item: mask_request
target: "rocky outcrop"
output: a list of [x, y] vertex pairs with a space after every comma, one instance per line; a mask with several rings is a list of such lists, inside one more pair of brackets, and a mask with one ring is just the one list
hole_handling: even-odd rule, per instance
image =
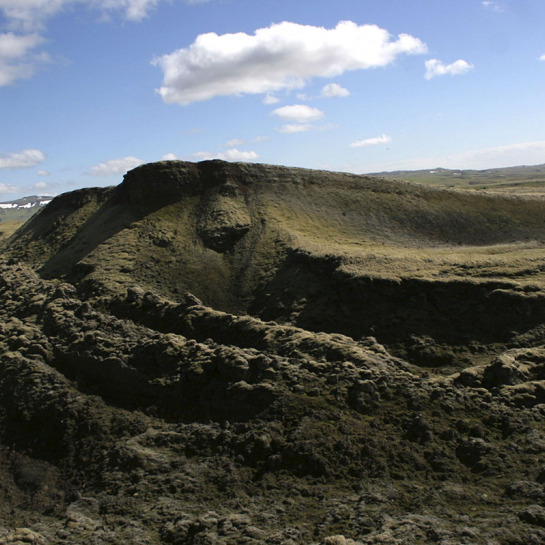
[[225, 183], [213, 191], [203, 194], [201, 208], [197, 223], [196, 230], [205, 245], [215, 251], [222, 252], [232, 249], [239, 239], [249, 231], [252, 223], [251, 216], [245, 201], [244, 194], [234, 183]]
[[539, 504], [545, 497], [542, 468], [533, 462], [545, 452], [545, 427], [542, 411], [542, 347], [514, 349], [491, 361], [450, 377], [425, 376], [414, 366], [393, 357], [373, 337], [356, 341], [340, 334], [314, 333], [299, 328], [213, 310], [188, 293], [175, 302], [134, 286], [124, 295], [84, 301], [71, 284], [43, 280], [23, 265], [2, 263], [0, 281], [0, 470], [0, 542], [73, 543], [286, 543], [433, 543], [439, 540], [517, 542], [518, 535], [537, 543], [543, 538]]

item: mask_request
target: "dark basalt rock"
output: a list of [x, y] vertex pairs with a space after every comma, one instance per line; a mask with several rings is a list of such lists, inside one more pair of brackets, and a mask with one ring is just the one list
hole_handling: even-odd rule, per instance
[[[113, 299], [83, 301], [74, 286], [44, 281], [22, 265], [1, 263], [0, 284], [0, 345], [3, 354], [0, 378], [0, 543], [74, 543], [130, 541], [151, 543], [158, 534], [164, 542], [246, 543], [250, 540], [271, 543], [375, 543], [388, 538], [409, 544], [436, 542], [439, 534], [457, 543], [461, 538], [511, 540], [528, 526], [540, 529], [544, 520], [538, 504], [544, 496], [541, 474], [535, 469], [536, 481], [525, 480], [531, 460], [545, 451], [545, 430], [540, 409], [517, 407], [511, 385], [497, 382], [492, 392], [456, 381], [456, 376], [440, 380], [415, 375], [409, 365], [391, 356], [374, 338], [359, 342], [338, 334], [313, 333], [293, 327], [215, 311], [188, 293], [175, 302], [136, 287]], [[472, 512], [487, 512], [486, 518], [473, 517], [471, 530], [459, 525], [459, 501]], [[539, 350], [524, 350], [524, 361], [539, 365]], [[25, 530], [17, 520], [29, 520]], [[510, 520], [508, 529], [497, 521]], [[296, 529], [285, 522], [296, 519]]]

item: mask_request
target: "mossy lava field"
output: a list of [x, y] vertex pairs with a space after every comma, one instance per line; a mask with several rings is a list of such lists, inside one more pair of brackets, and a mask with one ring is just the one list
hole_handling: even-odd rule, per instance
[[545, 205], [542, 196], [441, 188], [368, 176], [243, 163], [166, 161], [141, 166], [127, 173], [117, 187], [83, 189], [58, 196], [2, 242], [0, 263], [0, 544], [174, 545], [421, 545], [539, 545], [545, 543]]

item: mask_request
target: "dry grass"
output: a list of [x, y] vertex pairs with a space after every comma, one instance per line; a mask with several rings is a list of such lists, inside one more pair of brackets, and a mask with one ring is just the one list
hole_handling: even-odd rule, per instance
[[8, 238], [20, 227], [24, 224], [24, 220], [12, 220], [8, 221], [4, 221], [0, 223], [0, 243]]

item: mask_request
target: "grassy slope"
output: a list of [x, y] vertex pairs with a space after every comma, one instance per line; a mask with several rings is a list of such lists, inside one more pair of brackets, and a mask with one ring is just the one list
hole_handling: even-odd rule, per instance
[[0, 209], [0, 242], [8, 238], [20, 227], [34, 215], [40, 208], [28, 208], [26, 209]]
[[22, 223], [26, 221], [32, 217], [39, 209], [39, 207], [35, 207], [33, 208], [5, 209], [0, 209], [0, 223], [10, 222], [17, 221]]
[[0, 221], [0, 244], [4, 240], [8, 239], [16, 230], [24, 224], [24, 220], [8, 220], [4, 221]]
[[[532, 263], [540, 257], [542, 243], [545, 239], [545, 206], [541, 200], [435, 189], [414, 184], [342, 174], [275, 167], [240, 165], [241, 175], [251, 181], [245, 189], [245, 200], [252, 223], [250, 231], [227, 252], [217, 252], [205, 246], [196, 231], [198, 218], [214, 190], [208, 190], [208, 197], [190, 196], [151, 210], [138, 210], [136, 205], [113, 202], [111, 189], [75, 192], [39, 214], [12, 241], [9, 246], [53, 276], [68, 273], [68, 268], [82, 263], [94, 267], [100, 278], [108, 278], [110, 273], [155, 285], [166, 282], [166, 290], [189, 289], [205, 294], [199, 284], [212, 282], [222, 289], [250, 268], [263, 275], [285, 248], [301, 248], [316, 254], [337, 254], [351, 270], [365, 269], [365, 273], [390, 276], [409, 275], [423, 276], [468, 275], [468, 270], [484, 268], [484, 275], [519, 275], [525, 268], [535, 281], [542, 278]], [[159, 279], [156, 275], [160, 269], [166, 271]]]
[[[176, 162], [166, 162], [135, 169], [118, 188], [77, 191], [60, 197], [33, 218], [6, 245], [5, 252], [31, 262], [46, 277], [63, 278], [79, 284], [93, 293], [122, 293], [133, 284], [177, 300], [187, 290], [214, 308], [239, 313], [249, 312], [267, 319], [292, 323], [307, 329], [343, 332], [352, 336], [376, 335], [380, 342], [398, 345], [403, 356], [406, 339], [412, 334], [428, 335], [444, 343], [465, 344], [473, 337], [487, 343], [530, 328], [541, 321], [541, 300], [545, 295], [545, 207], [542, 199], [460, 191], [356, 175], [268, 166], [209, 162], [198, 165]], [[226, 246], [217, 252], [202, 234], [223, 236]], [[224, 233], [246, 221], [246, 233], [232, 239]]]

